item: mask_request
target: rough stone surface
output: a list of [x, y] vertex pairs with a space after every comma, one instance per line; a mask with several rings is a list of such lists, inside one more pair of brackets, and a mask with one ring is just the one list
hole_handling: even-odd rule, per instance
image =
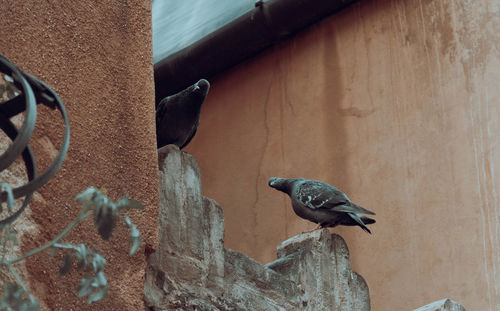
[[310, 310], [324, 310], [330, 308], [337, 310], [368, 310], [370, 305], [369, 291], [365, 280], [355, 272], [350, 269], [350, 262], [348, 249], [344, 241], [339, 235], [332, 234], [326, 229], [299, 235], [285, 241], [278, 246], [278, 259], [265, 266], [281, 273], [304, 289], [307, 299], [303, 301], [303, 306]]
[[350, 269], [349, 252], [343, 239], [337, 235], [333, 235], [326, 229], [296, 236], [278, 245], [278, 259], [264, 266], [240, 252], [224, 248], [224, 219], [222, 211], [215, 201], [202, 196], [199, 168], [194, 158], [172, 144], [159, 149], [159, 161], [160, 173], [159, 244], [157, 250], [151, 255], [146, 272], [145, 297], [146, 307], [152, 310], [340, 310], [370, 310], [370, 301], [368, 288], [363, 278]]
[[459, 303], [448, 298], [446, 298], [429, 304], [414, 310], [415, 311], [465, 311], [465, 308]]

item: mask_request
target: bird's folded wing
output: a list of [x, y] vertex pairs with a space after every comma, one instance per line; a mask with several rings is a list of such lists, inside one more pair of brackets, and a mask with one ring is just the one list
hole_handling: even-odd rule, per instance
[[195, 135], [196, 134], [199, 123], [199, 120], [197, 120], [195, 124], [194, 123], [191, 129], [189, 137], [188, 137], [184, 143], [180, 148], [182, 149], [183, 148], [187, 145], [188, 145]]
[[329, 209], [334, 207], [348, 204], [349, 200], [343, 193], [335, 191], [335, 188], [326, 186], [322, 183], [317, 183], [313, 181], [308, 181], [300, 186], [297, 192], [299, 200], [308, 207], [312, 209], [320, 209], [322, 208]]
[[368, 210], [362, 207], [351, 202], [340, 202], [334, 203], [322, 201], [318, 203], [317, 201], [313, 200], [304, 202], [307, 207], [314, 210], [318, 210], [320, 209], [337, 212], [342, 212], [362, 214], [366, 214], [375, 215], [375, 213]]
[[348, 203], [340, 205], [326, 204], [321, 207], [321, 208], [326, 209], [331, 211], [342, 212], [354, 213], [361, 214], [366, 214], [375, 215], [375, 213], [365, 209], [360, 206], [355, 204], [351, 202], [348, 202]]
[[350, 202], [350, 206], [353, 207], [361, 213], [365, 214], [376, 215], [375, 213], [364, 208], [354, 203]]
[[338, 212], [350, 212], [375, 215], [376, 214], [356, 204], [352, 203], [344, 193], [329, 185], [314, 181], [308, 181], [300, 186], [300, 189], [298, 189], [299, 199], [304, 205], [311, 209], [325, 209]]

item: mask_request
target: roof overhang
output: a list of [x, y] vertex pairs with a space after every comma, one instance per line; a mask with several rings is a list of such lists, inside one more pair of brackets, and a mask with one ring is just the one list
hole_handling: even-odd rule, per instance
[[[243, 14], [228, 22], [220, 19], [217, 23], [223, 25], [194, 42], [175, 50], [171, 49], [166, 53], [156, 48], [155, 52], [156, 58], [154, 66], [155, 88], [157, 102], [166, 96], [173, 94], [194, 83], [201, 78], [210, 78], [223, 71], [255, 55], [270, 46], [289, 37], [300, 30], [349, 5], [358, 0], [280, 0], [258, 1], [252, 7], [248, 7], [248, 0], [246, 0], [245, 5], [234, 9], [235, 14]], [[157, 23], [163, 12], [156, 11], [153, 17], [153, 24]], [[161, 33], [161, 28], [154, 27], [156, 33]], [[160, 27], [171, 27], [171, 25], [165, 24]], [[164, 14], [170, 14], [166, 8]], [[201, 30], [206, 32], [207, 28]]]

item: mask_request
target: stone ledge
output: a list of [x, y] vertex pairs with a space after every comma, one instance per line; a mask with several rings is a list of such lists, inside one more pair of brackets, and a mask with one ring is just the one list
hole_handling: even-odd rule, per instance
[[330, 233], [327, 229], [323, 229], [295, 236], [281, 243], [277, 248], [278, 256], [277, 260], [266, 265], [266, 267], [273, 269], [302, 288], [304, 292], [302, 296], [302, 306], [308, 306], [308, 310], [322, 310], [331, 308], [335, 310], [370, 310], [370, 304], [369, 291], [366, 283], [362, 277], [350, 269], [349, 252], [344, 240], [338, 235]]
[[179, 150], [176, 146], [168, 145], [159, 150], [160, 183], [159, 230], [159, 243], [156, 252], [151, 255], [146, 273], [145, 294], [145, 305], [151, 310], [326, 310], [370, 310], [369, 291], [363, 278], [350, 269], [349, 252], [343, 239], [337, 235], [333, 235], [326, 229], [299, 235], [283, 242], [277, 247], [278, 259], [264, 266], [240, 252], [224, 248], [224, 220], [222, 211], [215, 201], [202, 196], [199, 167], [193, 157]]
[[459, 303], [448, 298], [446, 298], [429, 304], [414, 310], [415, 311], [465, 311], [465, 308]]

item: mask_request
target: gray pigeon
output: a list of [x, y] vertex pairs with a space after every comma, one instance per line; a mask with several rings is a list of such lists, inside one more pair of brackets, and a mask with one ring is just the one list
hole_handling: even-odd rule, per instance
[[315, 180], [309, 180], [301, 178], [289, 179], [274, 177], [269, 179], [269, 186], [285, 193], [290, 196], [294, 212], [300, 217], [320, 225], [316, 228], [334, 227], [338, 225], [355, 226], [359, 226], [368, 233], [372, 233], [365, 225], [375, 223], [375, 220], [362, 215], [363, 214], [375, 215], [375, 213], [365, 209], [351, 202], [349, 198], [340, 190], [326, 183]]
[[207, 80], [202, 79], [193, 85], [173, 95], [164, 98], [158, 105], [156, 111], [156, 123], [157, 145], [158, 148], [168, 144], [176, 144], [181, 150], [189, 143], [196, 133], [199, 122], [201, 106], [208, 92], [210, 85]]

